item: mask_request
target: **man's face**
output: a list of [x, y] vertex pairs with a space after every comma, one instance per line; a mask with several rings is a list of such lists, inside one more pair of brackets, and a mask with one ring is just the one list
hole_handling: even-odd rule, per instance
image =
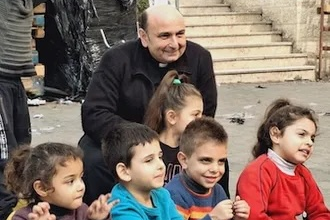
[[158, 62], [163, 63], [170, 63], [175, 61], [179, 59], [185, 51], [186, 45], [185, 27], [183, 18], [178, 16], [171, 18], [161, 18], [161, 15], [157, 16], [151, 16], [148, 20], [147, 30], [140, 30], [140, 35], [143, 46], [148, 48], [150, 53]]

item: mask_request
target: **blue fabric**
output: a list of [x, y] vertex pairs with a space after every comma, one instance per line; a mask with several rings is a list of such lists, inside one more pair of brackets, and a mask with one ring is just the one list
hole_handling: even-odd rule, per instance
[[166, 189], [162, 188], [155, 189], [151, 191], [151, 196], [154, 207], [152, 208], [147, 207], [139, 203], [127, 189], [123, 185], [119, 183], [114, 186], [111, 193], [111, 201], [118, 199], [120, 200], [119, 203], [114, 206], [111, 211], [111, 216], [112, 220], [182, 220], [182, 216], [177, 211], [174, 203], [171, 198], [169, 193]]
[[229, 198], [227, 196], [221, 185], [217, 183], [211, 190], [211, 192], [207, 194], [200, 194], [194, 193], [194, 189], [189, 189], [185, 183], [182, 177], [182, 173], [175, 175], [172, 179], [165, 187], [170, 193], [173, 200], [181, 214], [184, 216], [184, 219], [199, 219], [208, 220], [211, 218], [208, 214], [218, 203]]

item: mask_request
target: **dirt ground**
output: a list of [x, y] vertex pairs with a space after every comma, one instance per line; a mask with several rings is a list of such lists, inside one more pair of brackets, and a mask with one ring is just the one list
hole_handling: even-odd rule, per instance
[[[326, 82], [286, 82], [282, 83], [240, 84], [218, 85], [218, 106], [216, 115], [216, 119], [223, 124], [229, 135], [229, 150], [230, 174], [230, 189], [233, 196], [236, 182], [240, 173], [251, 157], [250, 151], [252, 146], [255, 141], [256, 131], [266, 107], [276, 98], [284, 97], [288, 98], [297, 103], [307, 105], [314, 109], [319, 116], [320, 126], [319, 135], [316, 139], [314, 154], [306, 164], [312, 172], [324, 196], [328, 207], [330, 206], [330, 150], [329, 146], [330, 136], [330, 83]], [[83, 132], [81, 128], [80, 109], [81, 105], [79, 103], [63, 104], [52, 102], [42, 106], [36, 107], [30, 107], [31, 123], [32, 123], [33, 145], [48, 141], [52, 141], [63, 142], [76, 145]]]

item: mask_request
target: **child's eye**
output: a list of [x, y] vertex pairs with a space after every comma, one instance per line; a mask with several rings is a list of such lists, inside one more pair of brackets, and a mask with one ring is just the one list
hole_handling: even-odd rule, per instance
[[305, 133], [299, 133], [298, 135], [302, 137], [306, 136], [305, 135]]
[[200, 160], [201, 162], [207, 164], [205, 163], [210, 163], [211, 161], [209, 159], [205, 158]]
[[315, 140], [315, 136], [311, 136], [311, 140], [314, 144]]
[[152, 160], [152, 158], [145, 160], [146, 163], [150, 163]]
[[73, 178], [72, 180], [69, 180], [65, 183], [71, 185], [75, 182], [74, 181]]

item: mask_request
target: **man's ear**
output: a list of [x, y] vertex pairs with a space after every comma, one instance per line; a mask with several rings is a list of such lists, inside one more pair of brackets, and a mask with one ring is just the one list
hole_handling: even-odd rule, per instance
[[175, 125], [177, 122], [177, 115], [175, 111], [171, 109], [169, 111], [168, 109], [165, 113], [165, 118], [167, 122], [171, 125]]
[[187, 159], [188, 159], [187, 155], [186, 155], [181, 151], [179, 151], [177, 155], [177, 158], [179, 162], [182, 167], [182, 169], [186, 169], [187, 167]]
[[279, 143], [279, 139], [281, 136], [281, 131], [277, 128], [279, 127], [274, 126], [270, 128], [269, 133], [271, 139], [274, 144], [278, 144]]
[[48, 196], [49, 190], [45, 189], [45, 187], [40, 180], [36, 180], [33, 184], [33, 187], [35, 191], [40, 197], [44, 197]]
[[118, 176], [120, 180], [127, 182], [129, 182], [131, 180], [131, 176], [130, 175], [129, 170], [125, 164], [121, 162], [116, 165], [116, 171]]
[[148, 36], [145, 30], [141, 28], [139, 28], [138, 33], [142, 43], [143, 47], [147, 48], [148, 44]]

